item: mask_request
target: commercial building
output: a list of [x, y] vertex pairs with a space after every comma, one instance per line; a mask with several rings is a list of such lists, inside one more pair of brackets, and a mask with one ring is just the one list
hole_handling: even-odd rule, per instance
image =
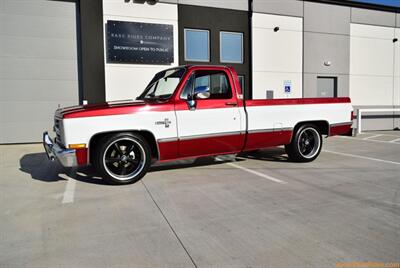
[[[246, 98], [286, 98], [351, 96], [355, 108], [400, 108], [400, 8], [361, 3], [357, 1], [241, 0], [166, 0], [162, 1], [114, 0], [49, 1], [41, 0], [0, 0], [0, 143], [40, 142], [42, 130], [51, 129], [54, 110], [59, 106], [75, 105], [87, 101], [91, 103], [135, 98], [144, 89], [156, 71], [183, 64], [220, 64], [234, 66], [239, 75]], [[400, 112], [368, 114], [364, 124], [365, 129], [394, 129], [400, 127]]]

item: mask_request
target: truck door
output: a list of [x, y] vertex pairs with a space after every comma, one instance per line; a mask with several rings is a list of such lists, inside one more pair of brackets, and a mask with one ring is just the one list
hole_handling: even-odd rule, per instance
[[245, 137], [245, 127], [242, 121], [244, 117], [243, 111], [243, 107], [239, 107], [238, 99], [232, 86], [233, 82], [230, 74], [223, 70], [198, 70], [192, 72], [181, 92], [176, 105], [176, 110], [179, 144], [179, 157], [185, 157], [237, 152], [242, 149]]

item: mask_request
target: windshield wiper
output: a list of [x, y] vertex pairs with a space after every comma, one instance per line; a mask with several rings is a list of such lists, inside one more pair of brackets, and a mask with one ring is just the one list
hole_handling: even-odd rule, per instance
[[161, 100], [166, 100], [170, 98], [172, 96], [170, 95], [162, 95], [156, 96], [153, 94], [149, 95], [148, 95], [144, 97], [144, 100], [156, 100], [154, 101]]

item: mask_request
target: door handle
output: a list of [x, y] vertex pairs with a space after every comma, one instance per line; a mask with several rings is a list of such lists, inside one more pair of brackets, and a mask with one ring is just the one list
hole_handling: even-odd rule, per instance
[[230, 106], [236, 106], [239, 105], [235, 102], [226, 102], [225, 105]]

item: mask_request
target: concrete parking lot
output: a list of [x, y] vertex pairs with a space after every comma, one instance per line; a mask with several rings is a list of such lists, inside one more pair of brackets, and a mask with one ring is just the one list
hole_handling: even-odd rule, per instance
[[237, 157], [226, 156], [176, 162], [157, 166], [140, 182], [126, 186], [108, 186], [88, 168], [77, 170], [64, 170], [59, 164], [48, 161], [40, 144], [26, 145], [0, 145], [0, 267], [274, 267], [336, 267], [338, 263], [373, 262], [400, 263], [400, 131], [370, 132], [354, 137], [335, 137], [324, 140], [323, 152], [315, 162], [303, 164], [289, 162], [281, 147]]

